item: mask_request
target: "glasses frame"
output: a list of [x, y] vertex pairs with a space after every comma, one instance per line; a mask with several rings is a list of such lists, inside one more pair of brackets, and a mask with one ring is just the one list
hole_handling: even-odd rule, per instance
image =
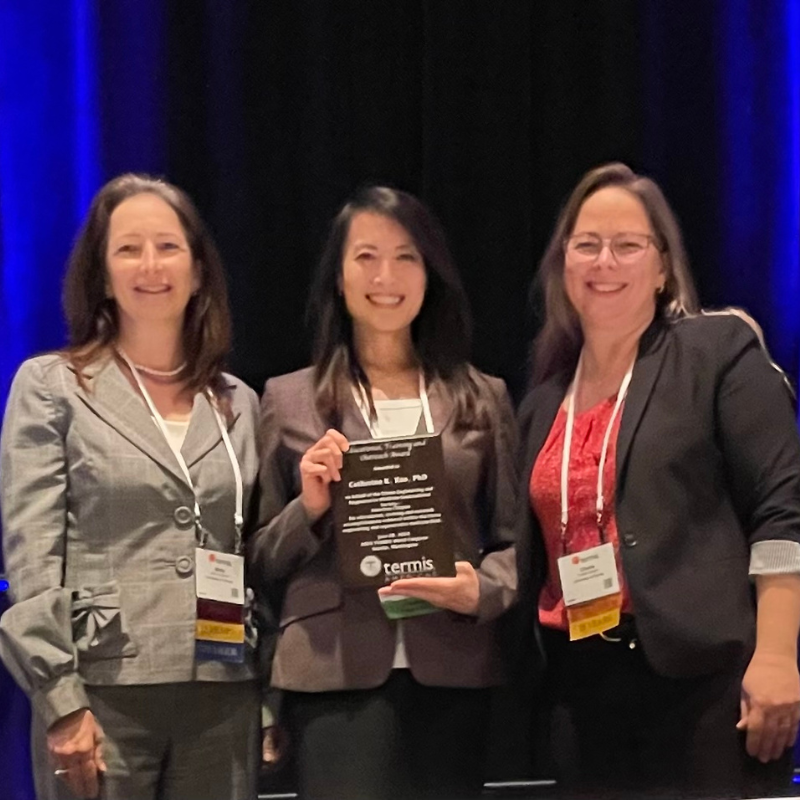
[[[628, 232], [622, 231], [611, 237], [603, 237], [591, 232], [576, 234], [564, 238], [563, 245], [565, 257], [576, 263], [591, 264], [599, 259], [606, 246], [614, 260], [619, 264], [633, 264], [643, 259], [650, 246], [661, 252], [656, 239], [654, 235], [635, 232]], [[619, 258], [613, 246], [613, 241], [626, 236], [644, 237], [647, 241], [647, 246], [632, 259]], [[597, 254], [590, 258], [575, 257], [575, 252], [569, 249], [570, 241], [580, 237], [591, 237], [600, 242], [600, 249]]]

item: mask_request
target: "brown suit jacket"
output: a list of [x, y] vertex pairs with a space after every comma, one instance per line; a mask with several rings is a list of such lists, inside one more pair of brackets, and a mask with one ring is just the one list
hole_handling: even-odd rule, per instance
[[[387, 679], [393, 666], [396, 636], [395, 624], [386, 619], [374, 590], [344, 590], [340, 582], [330, 512], [311, 527], [300, 500], [299, 461], [306, 450], [329, 428], [315, 406], [312, 368], [268, 380], [262, 401], [261, 434], [261, 493], [259, 527], [248, 544], [255, 581], [268, 586], [285, 582], [277, 645], [272, 670], [272, 684], [278, 688], [312, 692], [377, 687]], [[421, 684], [441, 686], [478, 687], [499, 683], [502, 673], [496, 621], [516, 600], [516, 572], [513, 539], [516, 486], [514, 465], [516, 429], [512, 410], [503, 381], [472, 371], [490, 410], [491, 424], [484, 430], [455, 431], [451, 422], [452, 403], [442, 382], [434, 381], [428, 391], [435, 430], [442, 435], [457, 560], [468, 560], [479, 570], [480, 604], [477, 619], [445, 611], [404, 621], [405, 646], [412, 673]], [[371, 436], [353, 399], [341, 411], [342, 433], [353, 442]]]

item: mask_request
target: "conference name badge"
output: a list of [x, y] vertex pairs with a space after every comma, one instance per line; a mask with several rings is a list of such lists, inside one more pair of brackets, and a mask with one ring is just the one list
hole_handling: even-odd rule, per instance
[[244, 561], [242, 556], [199, 548], [195, 549], [195, 563], [197, 614], [195, 629], [195, 654], [197, 660], [213, 660], [234, 663], [243, 663], [245, 655], [245, 633], [244, 616], [245, 610]]
[[607, 631], [619, 625], [621, 609], [621, 595], [615, 554], [613, 544], [606, 543], [595, 547], [559, 558], [558, 565], [563, 595], [567, 611], [570, 639], [574, 641]]

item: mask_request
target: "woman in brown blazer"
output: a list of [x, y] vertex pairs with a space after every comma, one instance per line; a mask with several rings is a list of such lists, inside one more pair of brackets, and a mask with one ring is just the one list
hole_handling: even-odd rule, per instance
[[[286, 584], [271, 683], [284, 691], [285, 720], [295, 747], [302, 797], [357, 797], [476, 796], [481, 790], [488, 687], [502, 680], [496, 621], [515, 601], [516, 583], [513, 542], [515, 425], [504, 383], [481, 373], [467, 363], [470, 341], [467, 301], [438, 223], [417, 198], [391, 189], [371, 186], [345, 205], [334, 221], [312, 290], [309, 316], [317, 326], [314, 366], [267, 382], [262, 404], [262, 436], [260, 528], [249, 544], [253, 569], [262, 585]], [[348, 442], [388, 435], [386, 401], [405, 399], [412, 409], [394, 434], [437, 433], [442, 439], [456, 559], [456, 576], [402, 579], [377, 591], [344, 589], [340, 578], [330, 508]], [[394, 622], [383, 612], [380, 596], [416, 596], [437, 607], [437, 612]]]

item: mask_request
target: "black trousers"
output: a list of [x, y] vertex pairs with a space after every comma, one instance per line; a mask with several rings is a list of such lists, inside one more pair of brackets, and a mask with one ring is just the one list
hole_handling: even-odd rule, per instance
[[562, 796], [585, 795], [641, 796], [663, 793], [699, 797], [729, 797], [784, 796], [792, 793], [792, 750], [782, 759], [765, 766], [745, 753], [744, 734], [737, 730], [741, 682], [746, 664], [732, 664], [712, 675], [683, 679], [666, 678], [652, 670], [630, 620], [620, 633], [622, 641], [608, 642], [598, 636], [570, 643], [565, 632], [544, 630], [544, 641], [548, 662], [544, 694], [550, 706], [548, 734], [551, 762]]
[[457, 800], [479, 796], [482, 787], [489, 699], [488, 690], [432, 687], [419, 685], [408, 670], [393, 670], [388, 681], [378, 689], [315, 693], [287, 692], [284, 697], [284, 707], [295, 757], [301, 800], [341, 798], [345, 800], [367, 800], [430, 798]]

